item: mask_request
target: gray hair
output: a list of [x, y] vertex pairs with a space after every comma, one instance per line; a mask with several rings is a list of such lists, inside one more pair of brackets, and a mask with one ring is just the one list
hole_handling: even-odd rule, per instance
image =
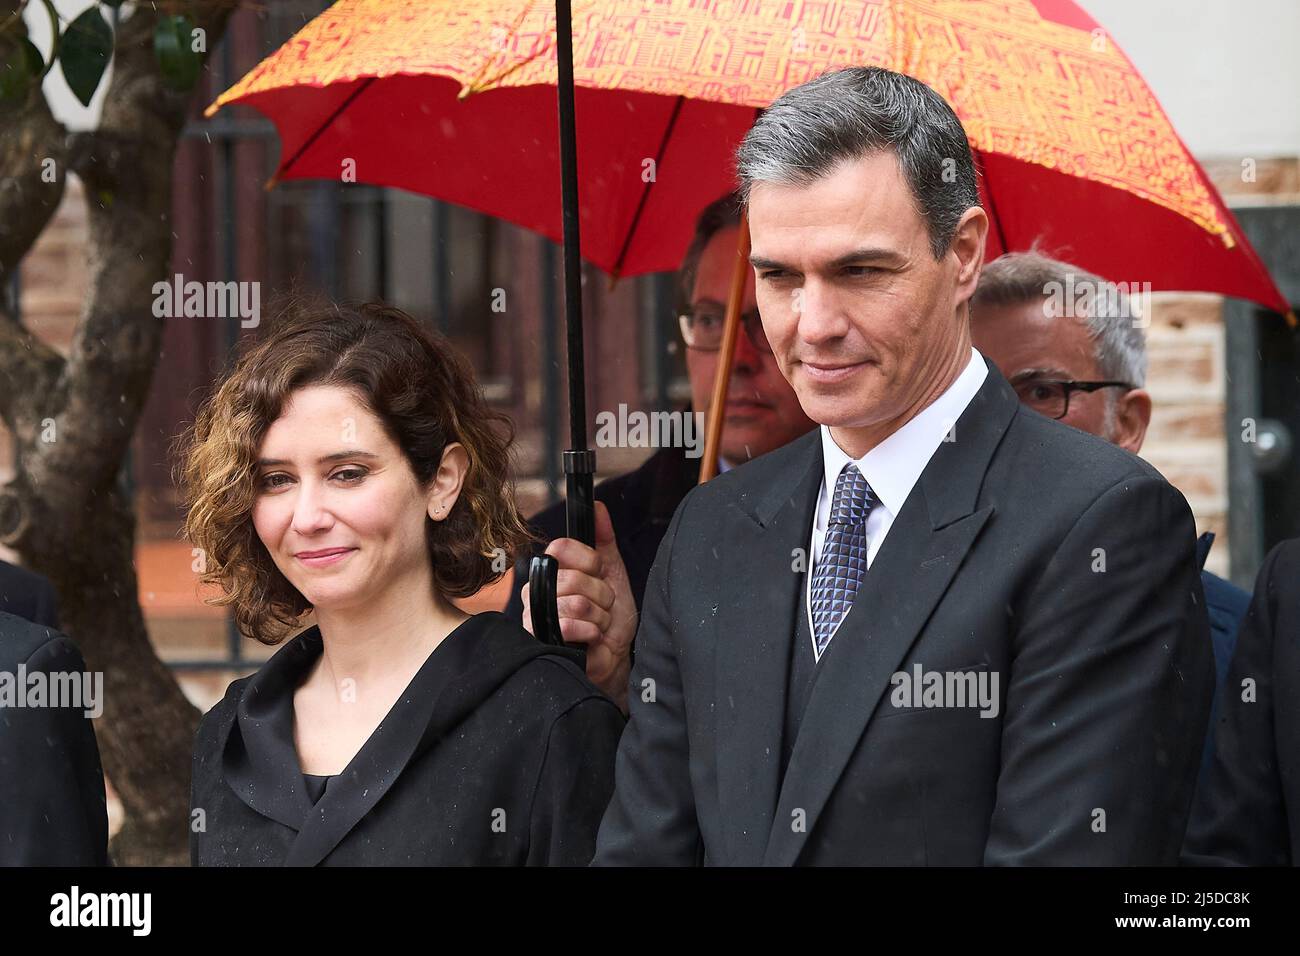
[[[1144, 386], [1147, 368], [1147, 358], [1144, 332], [1132, 318], [1133, 312], [1126, 296], [1113, 289], [1113, 284], [1077, 266], [1031, 251], [1007, 253], [984, 266], [971, 304], [972, 316], [976, 315], [981, 307], [1017, 305], [1051, 298], [1056, 291], [1089, 287], [1094, 290], [1091, 307], [1084, 316], [1075, 316], [1076, 320], [1084, 322], [1092, 342], [1099, 374], [1105, 379], [1123, 381], [1135, 387]], [[1095, 294], [1100, 289], [1108, 290], [1107, 294]]]
[[784, 93], [760, 115], [740, 145], [736, 160], [742, 200], [748, 205], [752, 185], [762, 181], [803, 187], [830, 173], [839, 163], [887, 150], [894, 152], [920, 213], [926, 220], [932, 254], [939, 260], [949, 249], [959, 221], [969, 208], [980, 205], [976, 169], [963, 125], [946, 101], [926, 84], [908, 76], [878, 67], [851, 67], [824, 74]]

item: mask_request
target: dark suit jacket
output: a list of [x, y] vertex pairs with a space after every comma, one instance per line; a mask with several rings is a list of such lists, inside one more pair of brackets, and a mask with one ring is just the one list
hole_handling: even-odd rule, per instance
[[[1292, 539], [1273, 548], [1262, 566], [1248, 613], [1241, 627], [1215, 727], [1215, 754], [1205, 785], [1199, 790], [1187, 835], [1183, 861], [1190, 864], [1294, 865], [1300, 862], [1300, 539]], [[1246, 680], [1253, 682], [1253, 700], [1244, 700]]]
[[[84, 707], [12, 707], [0, 696], [0, 866], [100, 866], [108, 865], [106, 795], [100, 759], [91, 719], [84, 715]], [[84, 674], [83, 658], [69, 637], [11, 614], [0, 612], [0, 670], [14, 691], [21, 664], [26, 675]]]
[[1215, 536], [1207, 531], [1198, 538], [1198, 562], [1210, 625], [1216, 677], [1214, 697], [1211, 709], [1209, 726], [1203, 748], [1197, 788], [1205, 786], [1213, 756], [1213, 730], [1216, 725], [1223, 691], [1236, 644], [1238, 630], [1250, 604], [1250, 594], [1238, 586], [1203, 569]]
[[44, 576], [0, 560], [0, 612], [9, 613], [55, 630], [59, 628], [56, 592], [51, 582]]
[[[798, 549], [807, 549], [823, 468], [819, 434], [815, 432], [691, 491], [672, 520], [647, 586], [629, 698], [632, 714], [618, 751], [615, 793], [597, 836], [597, 864], [1170, 864], [1178, 859], [1214, 682], [1210, 643], [1196, 562], [1194, 524], [1186, 502], [1155, 470], [1126, 451], [1022, 408], [1005, 379], [991, 366], [986, 381], [956, 425], [955, 440], [941, 444], [896, 518], [848, 614], [816, 667], [785, 777], [779, 769], [793, 615], [805, 613]], [[891, 700], [890, 676], [915, 665], [937, 672], [985, 671], [999, 676], [999, 712], [990, 720], [967, 708], [899, 708]]]
[[[627, 571], [636, 606], [641, 607], [646, 582], [658, 548], [675, 510], [686, 494], [698, 481], [700, 460], [686, 457], [684, 448], [661, 448], [636, 470], [600, 483], [594, 490], [595, 498], [605, 504], [609, 511], [619, 552]], [[528, 579], [531, 556], [542, 553], [549, 541], [566, 536], [565, 502], [560, 502], [538, 513], [530, 521], [530, 526], [544, 543], [534, 548], [517, 563], [511, 597], [503, 613], [512, 620], [522, 624], [523, 603], [519, 592]]]
[[341, 774], [333, 778], [314, 806], [304, 785], [293, 737], [293, 694], [323, 650], [318, 628], [294, 638], [254, 675], [232, 683], [225, 697], [204, 717], [196, 735], [191, 796], [191, 810], [203, 810], [204, 828], [191, 833], [191, 854], [194, 865], [327, 865], [586, 864], [592, 856], [595, 831], [612, 789], [612, 762], [624, 720], [615, 705], [586, 680], [579, 651], [542, 645], [496, 611], [470, 617], [435, 649], [389, 714]]

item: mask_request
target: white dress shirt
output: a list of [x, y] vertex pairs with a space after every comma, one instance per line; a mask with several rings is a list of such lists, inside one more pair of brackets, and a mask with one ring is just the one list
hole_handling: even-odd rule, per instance
[[[866, 527], [868, 569], [879, 551], [891, 526], [931, 458], [953, 429], [957, 420], [980, 389], [987, 375], [987, 365], [973, 347], [968, 365], [952, 384], [933, 402], [903, 426], [855, 462], [871, 489], [877, 502], [867, 518]], [[836, 481], [844, 466], [854, 460], [836, 444], [827, 425], [820, 425], [824, 465], [824, 473], [813, 524], [805, 605], [815, 653], [818, 658], [811, 606], [813, 574], [823, 546]]]

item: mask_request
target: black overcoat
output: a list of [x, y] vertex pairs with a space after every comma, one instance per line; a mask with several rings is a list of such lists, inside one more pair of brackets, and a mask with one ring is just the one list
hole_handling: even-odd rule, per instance
[[323, 650], [319, 630], [313, 627], [292, 639], [253, 676], [232, 682], [224, 698], [204, 717], [196, 735], [191, 794], [191, 856], [196, 865], [584, 865], [592, 858], [595, 832], [613, 787], [613, 758], [624, 721], [616, 706], [585, 678], [580, 651], [544, 646], [499, 613], [487, 612], [468, 619], [439, 644], [361, 750], [315, 801], [301, 771], [293, 739], [293, 694]]

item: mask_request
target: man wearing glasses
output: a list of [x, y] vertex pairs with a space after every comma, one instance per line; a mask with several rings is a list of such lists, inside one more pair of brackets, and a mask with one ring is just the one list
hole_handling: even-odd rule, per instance
[[[685, 448], [668, 447], [659, 449], [637, 470], [601, 483], [595, 490], [597, 545], [594, 549], [565, 536], [565, 512], [563, 502], [540, 512], [530, 523], [563, 568], [558, 583], [560, 625], [566, 641], [587, 644], [587, 675], [625, 710], [632, 641], [646, 581], [662, 538], [680, 501], [698, 482], [700, 459], [687, 457]], [[694, 411], [708, 413], [738, 244], [740, 201], [734, 192], [715, 201], [699, 215], [694, 237], [677, 274], [678, 315]], [[742, 318], [744, 333], [736, 343], [720, 446], [719, 474], [788, 443], [814, 427], [776, 363], [759, 319], [752, 270], [747, 269]], [[505, 613], [532, 631], [527, 595], [527, 557], [515, 569], [515, 586]]]
[[[1034, 253], [1009, 253], [988, 264], [981, 274], [972, 305], [972, 338], [974, 346], [1004, 373], [1023, 404], [1044, 415], [1104, 439], [1135, 454], [1140, 452], [1151, 417], [1152, 400], [1144, 385], [1147, 361], [1141, 316], [1135, 315], [1130, 302], [1107, 294], [1104, 280], [1075, 266]], [[1214, 535], [1207, 532], [1198, 539], [1198, 558], [1211, 629], [1217, 679], [1210, 728], [1215, 727], [1220, 695], [1233, 653], [1238, 628], [1251, 600], [1246, 591], [1203, 569]], [[1072, 286], [1093, 289], [1092, 305], [1084, 315], [1065, 314], [1051, 291]], [[1207, 733], [1201, 771], [1203, 778], [1212, 752], [1212, 733]]]

